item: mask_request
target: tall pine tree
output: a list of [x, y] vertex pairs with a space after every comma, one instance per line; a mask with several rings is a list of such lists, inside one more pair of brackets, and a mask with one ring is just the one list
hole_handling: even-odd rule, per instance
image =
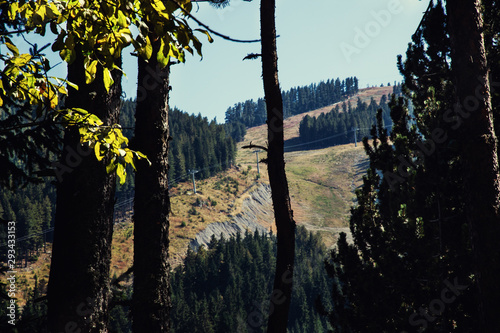
[[463, 132], [465, 119], [455, 103], [455, 82], [450, 62], [451, 48], [448, 22], [442, 3], [431, 4], [409, 46], [406, 61], [399, 60], [399, 69], [404, 76], [403, 93], [411, 98], [413, 113], [409, 112], [408, 102], [401, 98], [393, 97], [390, 106], [394, 125], [390, 137], [383, 128], [380, 111], [377, 127], [372, 130], [372, 142], [364, 140], [365, 149], [370, 159], [370, 166], [361, 189], [357, 191], [358, 205], [352, 209], [350, 226], [355, 244], [348, 244], [345, 236], [341, 237], [337, 250], [333, 251], [326, 265], [329, 274], [340, 283], [333, 291], [334, 309], [328, 313], [332, 325], [340, 332], [398, 332], [402, 331], [469, 332], [481, 332], [477, 273], [475, 266], [467, 202], [467, 161], [462, 149], [465, 138]]

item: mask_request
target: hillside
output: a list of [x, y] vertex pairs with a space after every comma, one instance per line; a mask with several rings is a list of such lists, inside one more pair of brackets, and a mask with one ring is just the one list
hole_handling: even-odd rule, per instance
[[[235, 166], [213, 177], [196, 181], [197, 193], [193, 193], [192, 181], [182, 182], [171, 189], [172, 214], [170, 220], [170, 261], [173, 268], [179, 265], [184, 257], [189, 246], [204, 243], [213, 233], [217, 236], [226, 229], [226, 236], [239, 230], [259, 228], [259, 230], [274, 230], [274, 226], [266, 166], [260, 162], [260, 175], [257, 174], [255, 153], [251, 150], [240, 148], [247, 143], [265, 144], [266, 130], [264, 125], [248, 129], [244, 140], [239, 143]], [[367, 166], [367, 160], [361, 145], [348, 144], [321, 149], [290, 152], [285, 154], [287, 172], [294, 215], [297, 224], [305, 226], [308, 230], [320, 232], [327, 247], [333, 247], [340, 232], [348, 232], [349, 211], [355, 200], [354, 191], [361, 183], [362, 177]], [[132, 266], [133, 256], [132, 200], [117, 211], [112, 253], [111, 276], [118, 276]], [[50, 261], [50, 246], [45, 253], [40, 254], [38, 261], [20, 270], [18, 277], [21, 291], [34, 287], [35, 275], [46, 284]], [[285, 136], [287, 140], [298, 137], [298, 124], [305, 115], [316, 116], [331, 109], [333, 105], [285, 119]], [[367, 102], [372, 97], [378, 100], [382, 95], [392, 92], [392, 86], [363, 89], [349, 100], [354, 104], [358, 96]], [[264, 158], [265, 154], [261, 152], [258, 158]]]
[[[259, 163], [261, 175], [257, 176], [256, 155], [253, 150], [240, 148], [250, 142], [265, 145], [266, 125], [248, 129], [245, 139], [239, 143], [236, 161], [237, 166], [218, 176], [201, 182], [202, 190], [193, 196], [191, 192], [192, 183], [183, 183], [173, 192], [172, 199], [173, 213], [171, 219], [171, 228], [172, 264], [176, 266], [188, 246], [198, 233], [212, 223], [245, 224], [248, 216], [260, 212], [252, 218], [264, 228], [274, 227], [272, 215], [272, 205], [269, 194], [266, 202], [261, 192], [257, 200], [253, 194], [262, 190], [263, 184], [267, 184], [267, 171], [264, 163]], [[333, 246], [339, 232], [348, 232], [348, 221], [350, 209], [355, 199], [354, 190], [360, 185], [367, 166], [367, 158], [361, 145], [350, 144], [315, 150], [298, 151], [285, 153], [292, 205], [296, 222], [310, 230], [320, 232], [327, 246]], [[333, 108], [335, 104], [285, 119], [285, 139], [289, 140], [298, 137], [298, 125], [305, 115], [316, 116]], [[354, 104], [359, 96], [366, 103], [372, 98], [379, 100], [384, 95], [392, 93], [392, 87], [365, 88], [345, 102]], [[219, 203], [216, 209], [206, 205], [197, 210], [198, 215], [192, 216], [187, 213], [197, 201], [206, 202], [210, 194]], [[198, 239], [208, 239], [212, 233], [216, 234], [226, 228], [219, 224], [219, 226], [212, 225], [205, 235], [200, 234]], [[189, 226], [182, 227], [182, 221], [188, 216]], [[261, 152], [258, 159], [264, 158], [265, 154]], [[220, 183], [225, 180], [230, 184]]]
[[[354, 189], [361, 185], [363, 174], [367, 167], [367, 158], [361, 145], [348, 144], [315, 150], [306, 150], [291, 152], [285, 152], [286, 168], [295, 220], [297, 224], [303, 225], [311, 231], [315, 230], [321, 233], [326, 245], [330, 247], [334, 245], [339, 232], [348, 232], [348, 220], [351, 207], [355, 201]], [[260, 145], [265, 145], [267, 134], [267, 125], [262, 125], [248, 129], [244, 140], [238, 144], [237, 163], [244, 165], [255, 165], [256, 156], [253, 150], [241, 149], [241, 147], [251, 142]], [[343, 101], [335, 104], [288, 118], [284, 120], [285, 142], [285, 148], [288, 142], [299, 137], [299, 123], [306, 115], [316, 117], [323, 113], [328, 112], [337, 105], [342, 106]], [[355, 105], [358, 97], [364, 102], [368, 103], [372, 97], [377, 101], [384, 95], [392, 93], [392, 86], [360, 89], [359, 93], [345, 101]], [[267, 173], [265, 166], [261, 163], [261, 173]], [[258, 159], [265, 158], [265, 153], [261, 152]]]

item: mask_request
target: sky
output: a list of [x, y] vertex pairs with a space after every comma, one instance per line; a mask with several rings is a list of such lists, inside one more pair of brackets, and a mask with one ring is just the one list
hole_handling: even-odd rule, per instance
[[[407, 0], [276, 0], [276, 15], [279, 81], [282, 90], [327, 80], [355, 76], [359, 79], [359, 88], [402, 81], [396, 65], [398, 54], [405, 54], [408, 44], [428, 5], [428, 1]], [[185, 63], [172, 66], [170, 81], [172, 87], [169, 104], [191, 114], [199, 114], [211, 120], [215, 118], [220, 123], [224, 122], [225, 110], [236, 103], [263, 97], [261, 59], [241, 61], [248, 53], [260, 53], [260, 43], [234, 43], [213, 35], [214, 43], [209, 43], [205, 34], [199, 33], [198, 37], [203, 44], [203, 58], [187, 54]], [[230, 6], [218, 10], [206, 3], [194, 4], [192, 15], [214, 30], [237, 39], [260, 39], [259, 9], [260, 1], [231, 0]], [[123, 89], [127, 98], [135, 98], [137, 86], [137, 60], [125, 50]], [[60, 63], [50, 75], [65, 77], [65, 66], [57, 55], [49, 56], [51, 64]], [[40, 37], [30, 34], [30, 38], [37, 38], [40, 45], [53, 41], [53, 37], [47, 36], [39, 41]], [[201, 28], [192, 20], [188, 20], [192, 28]]]
[[[408, 0], [277, 0], [276, 12], [278, 60], [280, 86], [284, 90], [333, 78], [358, 77], [360, 88], [402, 80], [396, 66], [398, 54], [405, 54], [408, 45], [428, 5], [428, 1]], [[187, 56], [186, 62], [172, 67], [170, 105], [187, 112], [224, 122], [225, 110], [236, 103], [263, 97], [260, 59], [241, 61], [248, 53], [260, 53], [260, 43], [246, 44], [230, 42], [214, 36], [214, 43], [209, 44], [205, 36], [200, 36], [203, 46], [203, 58]], [[256, 39], [260, 38], [259, 7], [260, 1], [245, 2], [241, 0], [232, 0], [231, 5], [223, 9], [216, 9], [205, 3], [194, 6], [193, 15], [214, 30], [237, 39]], [[129, 96], [134, 96], [136, 79], [130, 77], [124, 88]], [[196, 23], [191, 21], [194, 28]]]

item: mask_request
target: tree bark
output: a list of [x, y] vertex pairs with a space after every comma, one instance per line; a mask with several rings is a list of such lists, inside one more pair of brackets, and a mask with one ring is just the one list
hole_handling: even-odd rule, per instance
[[162, 70], [157, 67], [156, 54], [159, 47], [159, 41], [153, 45], [155, 50], [148, 62], [139, 57], [138, 86], [134, 148], [146, 154], [153, 165], [149, 166], [144, 160], [137, 164], [135, 183], [134, 224], [134, 280], [132, 310], [133, 320], [133, 331], [138, 333], [147, 332], [168, 332], [170, 328], [169, 317], [171, 304], [170, 295], [170, 278], [168, 258], [170, 202], [168, 192], [168, 141], [169, 137], [168, 116], [169, 66]]
[[[108, 174], [105, 167], [106, 161], [97, 161], [92, 149], [81, 147], [79, 142], [80, 136], [77, 128], [68, 128], [65, 133], [60, 172], [58, 177], [60, 181], [57, 185], [57, 205], [55, 219], [54, 240], [50, 276], [48, 286], [48, 326], [50, 332], [107, 332], [111, 250], [115, 188], [115, 174]], [[83, 108], [97, 115], [107, 125], [117, 123], [119, 119], [121, 88], [121, 74], [117, 71], [113, 71], [114, 84], [108, 93], [103, 85], [102, 71], [98, 71], [97, 77], [92, 84], [86, 85], [82, 54], [77, 51], [77, 59], [68, 66], [68, 80], [79, 85], [79, 91], [70, 88], [65, 106]], [[121, 66], [121, 59], [116, 65]]]
[[457, 103], [463, 122], [460, 129], [463, 138], [462, 153], [464, 169], [463, 173], [466, 192], [466, 213], [472, 236], [471, 240], [476, 264], [476, 275], [479, 292], [480, 313], [482, 332], [497, 332], [500, 325], [500, 257], [498, 245], [500, 218], [500, 189], [497, 140], [494, 130], [489, 81], [489, 70], [486, 58], [483, 33], [483, 19], [481, 13], [481, 0], [454, 0], [447, 2], [448, 23], [451, 40], [451, 56]]
[[261, 32], [263, 80], [267, 112], [268, 136], [268, 150], [267, 154], [268, 164], [268, 170], [277, 231], [277, 248], [276, 269], [274, 281], [274, 289], [271, 297], [267, 331], [275, 333], [286, 333], [292, 292], [295, 242], [295, 224], [291, 207], [287, 180], [285, 171], [284, 150], [283, 115], [283, 105], [278, 76], [275, 19], [275, 0], [261, 0]]

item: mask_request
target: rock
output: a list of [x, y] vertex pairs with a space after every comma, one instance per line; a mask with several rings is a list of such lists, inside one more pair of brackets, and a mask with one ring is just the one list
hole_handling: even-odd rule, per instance
[[204, 230], [197, 234], [195, 238], [190, 243], [190, 248], [197, 251], [201, 245], [208, 245], [213, 234], [218, 240], [223, 235], [225, 239], [235, 236], [239, 233], [244, 234], [247, 230], [252, 233], [257, 230], [261, 233], [269, 234], [269, 229], [262, 225], [274, 220], [272, 207], [270, 186], [267, 184], [260, 184], [257, 188], [250, 193], [250, 197], [245, 199], [242, 204], [241, 212], [235, 216], [231, 216], [231, 220], [223, 222], [217, 222], [209, 224]]

